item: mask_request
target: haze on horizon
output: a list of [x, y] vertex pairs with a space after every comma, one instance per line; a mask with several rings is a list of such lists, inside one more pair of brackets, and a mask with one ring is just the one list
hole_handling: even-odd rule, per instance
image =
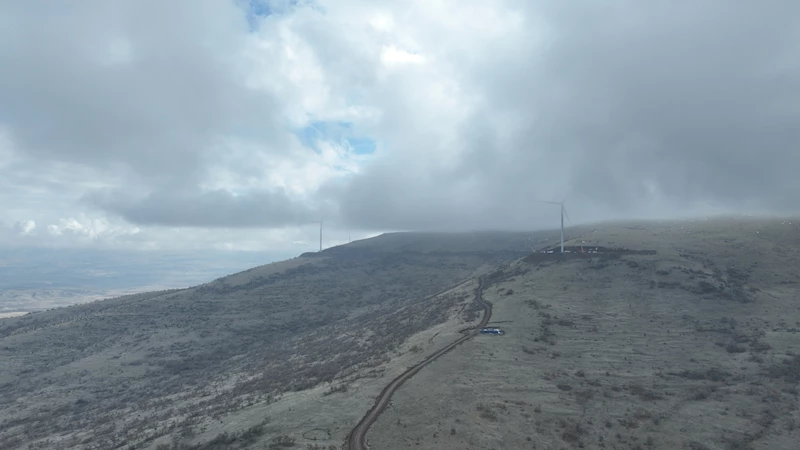
[[670, 218], [726, 213], [794, 214], [798, 212], [800, 117], [800, 5], [796, 2], [643, 2], [483, 1], [265, 0], [88, 1], [64, 3], [0, 0], [0, 242], [0, 246], [180, 250], [258, 250], [270, 255], [297, 254], [317, 248], [318, 218], [325, 217], [327, 246], [389, 230], [532, 229], [557, 227], [557, 208], [531, 201], [567, 199], [574, 222], [635, 218]]

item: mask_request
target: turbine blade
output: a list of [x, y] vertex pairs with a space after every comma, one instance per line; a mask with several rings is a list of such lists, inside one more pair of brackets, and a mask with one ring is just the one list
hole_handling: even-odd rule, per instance
[[562, 209], [567, 219], [571, 226], [571, 221], [568, 215], [566, 208], [565, 209], [562, 203]]
[[544, 203], [552, 204], [556, 204], [560, 205], [562, 203], [557, 202], [542, 200], [536, 200], [536, 201]]

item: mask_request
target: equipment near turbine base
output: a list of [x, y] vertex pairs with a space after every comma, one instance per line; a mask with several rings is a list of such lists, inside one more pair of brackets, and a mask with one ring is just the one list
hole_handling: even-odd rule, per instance
[[481, 328], [480, 333], [486, 334], [490, 334], [503, 335], [504, 331], [498, 328]]

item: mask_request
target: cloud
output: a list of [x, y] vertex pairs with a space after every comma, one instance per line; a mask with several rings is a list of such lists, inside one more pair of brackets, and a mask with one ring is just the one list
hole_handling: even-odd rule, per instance
[[142, 198], [128, 198], [110, 193], [88, 196], [85, 200], [94, 204], [104, 210], [118, 214], [129, 222], [144, 225], [151, 225], [181, 227], [203, 225], [211, 228], [218, 227], [233, 228], [256, 227], [277, 228], [287, 226], [302, 226], [319, 219], [323, 212], [306, 207], [301, 203], [295, 202], [283, 191], [251, 191], [244, 195], [238, 195], [222, 190], [198, 193], [193, 191], [183, 192], [159, 191]]
[[[346, 189], [345, 215], [355, 223], [367, 223], [374, 227], [447, 228], [542, 225], [551, 211], [532, 200], [569, 198], [574, 215], [583, 221], [619, 217], [667, 217], [743, 210], [786, 213], [799, 211], [796, 197], [800, 152], [793, 150], [800, 133], [795, 125], [800, 110], [787, 106], [799, 100], [800, 66], [788, 62], [800, 53], [797, 19], [778, 6], [797, 10], [793, 3], [726, 6], [727, 2], [675, 3], [659, 6], [638, 2], [619, 1], [603, 6], [557, 2], [517, 3], [516, 14], [493, 13], [505, 31], [476, 26], [468, 31], [481, 42], [473, 48], [448, 47], [447, 59], [440, 58], [409, 85], [398, 84], [395, 91], [404, 92], [406, 101], [388, 94], [381, 96], [382, 110], [394, 129], [380, 132], [397, 152], [354, 178]], [[438, 39], [433, 28], [428, 42], [417, 41], [421, 47], [442, 50], [447, 38]], [[415, 10], [397, 28], [409, 29], [411, 22], [426, 22]], [[448, 88], [446, 96], [436, 97], [443, 87]]]
[[[256, 235], [243, 231], [240, 242], [226, 234], [225, 228], [270, 228], [273, 239], [315, 244], [314, 229], [302, 224], [323, 216], [342, 232], [348, 230], [535, 228], [558, 225], [557, 211], [534, 200], [567, 200], [572, 218], [579, 222], [625, 217], [662, 218], [735, 211], [798, 213], [800, 153], [793, 147], [800, 137], [800, 32], [800, 4], [776, 0], [756, 3], [720, 1], [659, 3], [619, 0], [604, 3], [512, 0], [412, 1], [320, 0], [308, 2], [223, 0], [93, 2], [52, 6], [48, 1], [5, 2], [0, 5], [0, 66], [12, 69], [0, 71], [0, 198], [4, 223], [34, 220], [36, 239], [67, 238], [68, 233], [130, 245], [174, 245], [164, 239], [203, 235], [201, 242], [253, 243]], [[142, 230], [138, 234], [110, 233], [79, 219], [83, 229], [66, 225], [70, 217], [85, 217]]]
[[31, 220], [25, 220], [23, 221], [19, 221], [14, 225], [14, 229], [18, 234], [23, 235], [29, 235], [36, 229], [36, 225], [35, 221]]
[[424, 57], [421, 55], [397, 48], [396, 46], [389, 46], [384, 48], [381, 54], [381, 60], [384, 65], [388, 66], [392, 66], [404, 64], [419, 64], [424, 62]]
[[53, 8], [40, 1], [3, 5], [4, 37], [0, 46], [0, 62], [15, 69], [0, 72], [0, 96], [5, 106], [0, 109], [0, 121], [10, 128], [17, 145], [29, 155], [46, 160], [77, 163], [105, 170], [129, 170], [152, 183], [194, 183], [202, 176], [203, 164], [218, 139], [232, 132], [278, 133], [280, 120], [274, 99], [267, 91], [249, 88], [246, 83], [248, 61], [242, 56], [247, 48], [246, 20], [241, 11], [226, 2], [204, 0], [197, 2], [113, 2], [93, 1]]

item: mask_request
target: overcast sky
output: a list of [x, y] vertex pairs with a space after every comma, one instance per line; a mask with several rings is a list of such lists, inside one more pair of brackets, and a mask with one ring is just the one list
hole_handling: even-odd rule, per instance
[[558, 226], [558, 207], [532, 201], [567, 199], [568, 212], [575, 223], [605, 219], [694, 216], [732, 211], [798, 213], [800, 199], [800, 1], [482, 0], [78, 0], [69, 2], [0, 0], [0, 244], [171, 249], [191, 248], [309, 250], [318, 245], [318, 228], [311, 222], [326, 218], [326, 246], [386, 230], [511, 228], [526, 229]]

